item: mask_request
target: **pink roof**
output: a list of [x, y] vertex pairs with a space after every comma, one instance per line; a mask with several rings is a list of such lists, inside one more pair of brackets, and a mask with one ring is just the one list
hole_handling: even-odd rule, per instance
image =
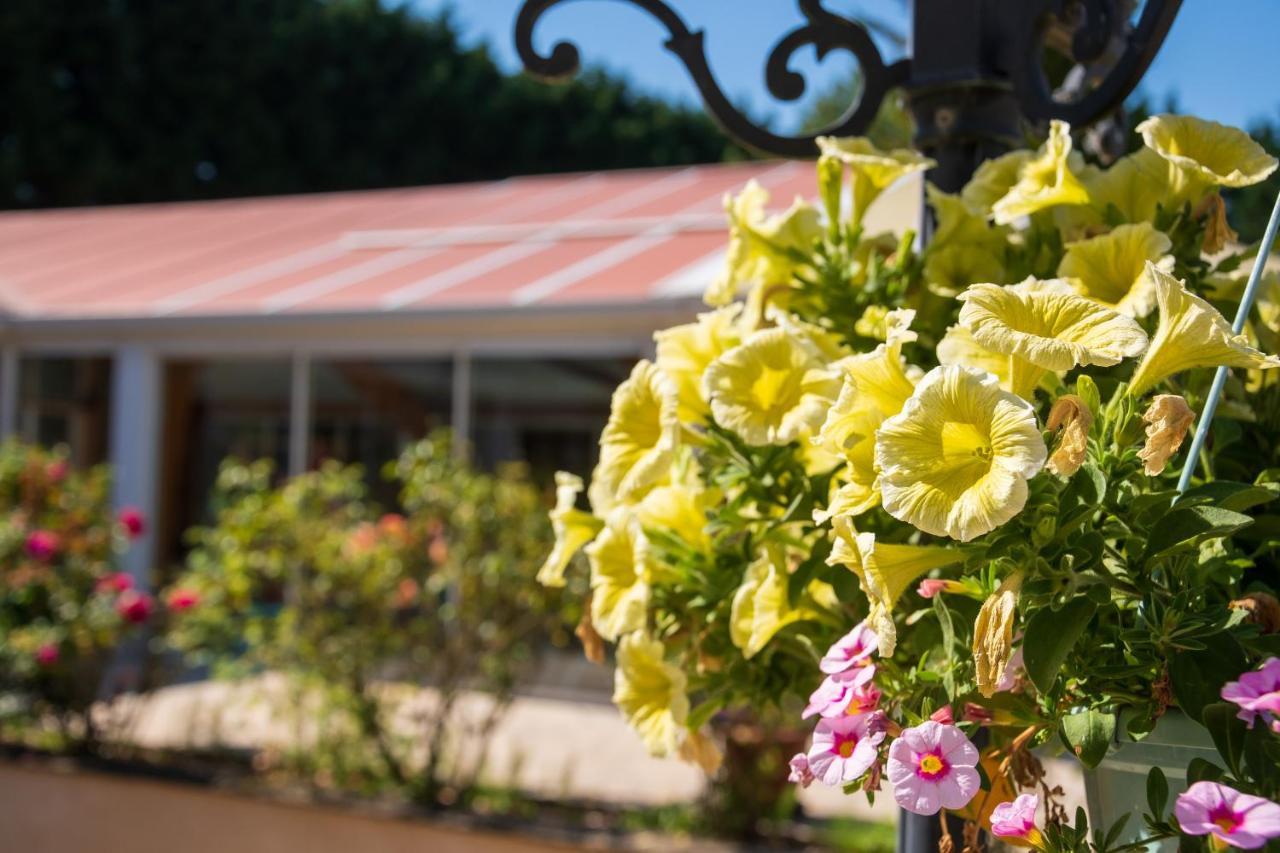
[[726, 241], [721, 197], [755, 178], [771, 191], [778, 206], [814, 189], [811, 163], [757, 162], [753, 163], [515, 178], [498, 182], [252, 199], [0, 213], [0, 309], [16, 320], [195, 316], [312, 315], [547, 305], [626, 304], [697, 295], [688, 283], [672, 288], [681, 272], [711, 270]]

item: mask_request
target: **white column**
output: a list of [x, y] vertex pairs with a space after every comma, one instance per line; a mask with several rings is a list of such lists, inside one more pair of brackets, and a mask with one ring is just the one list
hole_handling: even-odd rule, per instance
[[454, 449], [457, 454], [464, 455], [469, 451], [471, 439], [472, 393], [471, 372], [471, 356], [468, 350], [458, 349], [453, 356], [451, 419], [450, 424], [454, 438]]
[[135, 541], [123, 557], [122, 565], [145, 589], [149, 584], [155, 556], [155, 535], [161, 434], [161, 364], [155, 353], [143, 345], [128, 344], [115, 351], [111, 375], [110, 426], [110, 460], [113, 470], [113, 503], [117, 509], [129, 506], [139, 509], [147, 521], [144, 534]]
[[299, 351], [293, 354], [291, 373], [290, 410], [288, 456], [288, 476], [296, 476], [307, 471], [311, 425], [311, 417], [312, 375], [310, 354]]
[[19, 366], [19, 355], [16, 345], [9, 344], [0, 349], [0, 441], [9, 438], [17, 434]]

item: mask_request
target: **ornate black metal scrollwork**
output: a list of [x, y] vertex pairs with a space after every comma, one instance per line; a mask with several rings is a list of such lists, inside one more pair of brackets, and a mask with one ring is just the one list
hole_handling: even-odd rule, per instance
[[[850, 135], [865, 131], [889, 89], [906, 83], [907, 62], [902, 61], [887, 66], [864, 26], [824, 10], [820, 0], [798, 0], [807, 22], [784, 36], [771, 51], [766, 64], [766, 84], [772, 95], [783, 101], [794, 101], [803, 95], [807, 86], [803, 77], [789, 67], [796, 50], [812, 44], [820, 59], [835, 50], [848, 50], [859, 62], [863, 83], [860, 97], [836, 123], [813, 134], [794, 136], [779, 135], [757, 125], [733, 105], [724, 94], [707, 62], [702, 31], [691, 31], [680, 16], [661, 0], [624, 0], [654, 16], [670, 33], [664, 46], [683, 61], [709, 112], [730, 135], [747, 145], [766, 152], [793, 157], [813, 156], [816, 135]], [[518, 14], [515, 32], [516, 47], [527, 70], [540, 76], [556, 79], [574, 74], [580, 67], [579, 49], [567, 42], [557, 42], [548, 55], [540, 55], [533, 46], [533, 31], [542, 15], [564, 0], [528, 0]]]
[[[1027, 3], [1024, 16], [1006, 43], [1010, 51], [1009, 71], [1023, 115], [1032, 120], [1061, 119], [1076, 125], [1088, 124], [1116, 109], [1136, 86], [1146, 72], [1167, 35], [1183, 0], [1148, 0], [1136, 25], [1130, 26], [1128, 10], [1133, 4], [1127, 0], [1050, 0], [1039, 4]], [[1081, 19], [1071, 38], [1071, 58], [1086, 69], [1100, 60], [1109, 59], [1101, 71], [1092, 75], [1094, 85], [1083, 86], [1080, 97], [1069, 99], [1056, 98], [1044, 73], [1043, 54], [1046, 33], [1052, 23], [1070, 20], [1073, 12]]]
[[[781, 37], [766, 59], [766, 84], [773, 97], [792, 102], [805, 93], [805, 79], [789, 67], [796, 51], [812, 44], [820, 59], [835, 50], [846, 50], [858, 60], [863, 83], [860, 96], [833, 125], [809, 135], [784, 136], [760, 127], [729, 102], [708, 65], [701, 31], [692, 31], [664, 0], [623, 0], [655, 17], [670, 33], [665, 46], [685, 64], [710, 114], [736, 139], [756, 149], [785, 156], [812, 157], [815, 136], [865, 133], [888, 91], [900, 85], [907, 90], [917, 122], [917, 145], [941, 162], [930, 178], [946, 189], [956, 189], [980, 161], [1017, 140], [1022, 120], [1064, 119], [1078, 126], [1093, 122], [1116, 108], [1144, 75], [1179, 11], [1182, 0], [1147, 0], [1137, 24], [1130, 24], [1135, 0], [913, 0], [912, 21], [915, 56], [887, 65], [864, 25], [824, 9], [821, 0], [796, 0], [806, 22]], [[516, 47], [529, 72], [559, 79], [579, 70], [579, 49], [565, 41], [557, 42], [547, 56], [533, 49], [533, 30], [544, 14], [564, 0], [526, 0], [516, 21]], [[1044, 69], [1045, 44], [1054, 35], [1059, 51], [1079, 66], [1067, 91], [1052, 91]]]

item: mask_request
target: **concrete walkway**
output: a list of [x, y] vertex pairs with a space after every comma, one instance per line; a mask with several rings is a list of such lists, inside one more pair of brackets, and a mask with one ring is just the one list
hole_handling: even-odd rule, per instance
[[[657, 805], [691, 801], [701, 793], [705, 780], [700, 770], [681, 761], [653, 759], [601, 690], [597, 674], [583, 684], [551, 691], [558, 694], [518, 696], [491, 736], [485, 778], [492, 783], [514, 787], [536, 796], [641, 805]], [[267, 676], [239, 683], [208, 681], [166, 688], [130, 705], [120, 705], [129, 721], [127, 739], [150, 748], [284, 748], [315, 735], [282, 710], [290, 707], [285, 680]], [[799, 795], [806, 812], [816, 817], [846, 816], [891, 823], [896, 817], [896, 807], [886, 791], [870, 807], [862, 796], [846, 796], [838, 789], [815, 785]], [[1080, 775], [1073, 762], [1052, 762], [1051, 775], [1066, 788], [1069, 810], [1084, 802]], [[425, 689], [402, 701], [396, 731], [412, 735], [414, 715], [432, 707], [436, 697]], [[456, 708], [461, 720], [481, 720], [491, 705], [487, 696], [466, 695]], [[564, 685], [563, 673], [555, 680]]]

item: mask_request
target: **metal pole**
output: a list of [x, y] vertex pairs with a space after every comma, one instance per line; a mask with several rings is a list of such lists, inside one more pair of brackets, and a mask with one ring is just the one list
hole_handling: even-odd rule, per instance
[[[1241, 298], [1232, 327], [1234, 334], [1242, 333], [1258, 292], [1268, 259], [1280, 228], [1280, 195], [1278, 195], [1263, 238], [1259, 246], [1251, 276]], [[1177, 489], [1180, 494], [1188, 488], [1197, 463], [1204, 448], [1214, 415], [1221, 398], [1229, 371], [1228, 366], [1220, 366], [1217, 370], [1202, 412], [1181, 474]]]

